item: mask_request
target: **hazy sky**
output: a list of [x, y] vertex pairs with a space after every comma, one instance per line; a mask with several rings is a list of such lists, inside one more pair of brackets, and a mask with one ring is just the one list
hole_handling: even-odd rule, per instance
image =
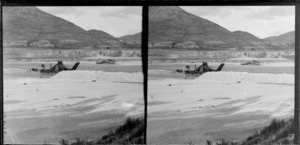
[[[249, 32], [260, 38], [279, 35], [294, 30], [295, 9], [294, 6], [182, 6], [182, 8], [188, 12], [214, 22], [231, 31], [241, 30]], [[98, 7], [37, 7], [44, 11], [67, 20], [81, 27], [86, 30], [95, 29], [102, 30], [116, 37], [141, 32], [142, 19], [141, 15], [142, 11], [142, 7], [134, 7], [130, 6], [124, 7], [109, 6], [105, 7]]]
[[227, 29], [231, 31], [241, 30], [249, 32], [256, 36], [260, 38], [264, 38], [266, 37], [279, 35], [287, 32], [295, 30], [295, 6], [191, 6], [182, 6], [182, 8], [188, 12], [214, 22]]
[[142, 22], [142, 7], [135, 7], [131, 6], [123, 7], [112, 6], [108, 7], [102, 6], [95, 7], [37, 7], [46, 12], [69, 21], [77, 25], [86, 30], [95, 29], [104, 31], [116, 37], [119, 37], [124, 35], [133, 34], [141, 32]]

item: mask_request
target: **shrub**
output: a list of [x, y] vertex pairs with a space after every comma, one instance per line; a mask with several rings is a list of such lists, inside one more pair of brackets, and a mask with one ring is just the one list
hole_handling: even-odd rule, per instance
[[269, 125], [264, 127], [259, 133], [257, 132], [255, 133], [251, 136], [246, 139], [247, 140], [243, 142], [242, 145], [246, 145], [263, 144], [277, 144], [280, 142], [286, 142], [287, 139], [288, 141], [288, 135], [293, 133], [294, 123], [293, 124], [293, 119], [287, 120], [279, 120], [273, 119]]
[[266, 126], [260, 131], [256, 131], [253, 135], [248, 137], [245, 141], [237, 143], [238, 142], [232, 142], [222, 139], [219, 141], [215, 141], [215, 143], [212, 141], [207, 140], [207, 145], [214, 145], [212, 144], [219, 145], [235, 145], [239, 144], [246, 145], [264, 145], [283, 144], [290, 144], [293, 142], [293, 138], [290, 136], [293, 136], [294, 126], [294, 121], [293, 119], [285, 120], [279, 120], [273, 119], [270, 124]]
[[137, 119], [128, 118], [123, 125], [120, 125], [115, 131], [111, 131], [106, 135], [101, 138], [101, 140], [99, 140], [98, 139], [97, 144], [143, 144], [145, 143], [144, 138], [144, 122], [143, 118], [135, 118]]
[[134, 119], [130, 118], [127, 119], [124, 124], [120, 125], [115, 131], [111, 130], [99, 140], [95, 141], [97, 142], [92, 141], [88, 141], [83, 139], [77, 138], [75, 138], [75, 142], [69, 143], [69, 141], [64, 139], [58, 142], [62, 145], [85, 145], [104, 144], [145, 144], [144, 133], [144, 118], [142, 117], [143, 118], [138, 118]]

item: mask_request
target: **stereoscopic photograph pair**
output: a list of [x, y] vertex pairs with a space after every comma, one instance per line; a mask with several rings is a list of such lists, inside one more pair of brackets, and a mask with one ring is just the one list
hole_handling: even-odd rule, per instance
[[[295, 126], [295, 102], [295, 80], [299, 74], [295, 74], [299, 47], [295, 38], [298, 32], [295, 5], [279, 5], [197, 6], [175, 5], [165, 6], [103, 6], [99, 5], [87, 6], [44, 6], [34, 5], [30, 6], [4, 5], [2, 9], [2, 16], [3, 108], [3, 144], [50, 144], [73, 145], [122, 144], [190, 144], [213, 145], [264, 145], [295, 144], [299, 138]], [[148, 17], [143, 17], [146, 10]]]

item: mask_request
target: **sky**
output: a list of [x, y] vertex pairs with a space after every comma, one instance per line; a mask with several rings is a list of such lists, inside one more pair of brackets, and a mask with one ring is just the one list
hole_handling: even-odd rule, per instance
[[[181, 6], [181, 8], [188, 12], [216, 23], [230, 31], [235, 31], [237, 30], [246, 31], [260, 38], [265, 38], [271, 36], [277, 36], [294, 30], [295, 20], [295, 6]], [[116, 37], [141, 32], [142, 18], [142, 7], [137, 7], [129, 6], [125, 7], [109, 6], [97, 6], [93, 7], [37, 7], [44, 11], [67, 20], [81, 27], [86, 30], [95, 29], [104, 31]]]
[[90, 30], [93, 29], [105, 31], [115, 37], [119, 37], [122, 36], [136, 33], [141, 32], [142, 24], [142, 7], [137, 7], [129, 6], [125, 7], [115, 6], [98, 6], [82, 7], [84, 6], [78, 7], [74, 7], [68, 6], [70, 7], [37, 7], [43, 11], [64, 19], [69, 21], [82, 28], [86, 30]]
[[295, 6], [181, 6], [181, 8], [188, 12], [200, 17], [204, 18], [216, 23], [230, 31], [234, 31], [239, 30], [248, 32], [260, 38], [265, 38], [271, 36], [277, 36], [285, 33], [290, 31], [294, 31], [295, 27]]

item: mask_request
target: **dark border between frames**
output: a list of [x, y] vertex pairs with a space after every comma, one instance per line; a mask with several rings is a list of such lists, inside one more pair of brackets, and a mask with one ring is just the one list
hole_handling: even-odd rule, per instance
[[[300, 94], [299, 87], [300, 81], [299, 77], [300, 73], [300, 0], [152, 0], [103, 0], [85, 0], [81, 1], [77, 0], [53, 0], [49, 1], [27, 0], [0, 0], [0, 9], [1, 23], [2, 21], [2, 7], [5, 6], [143, 6], [142, 15], [142, 59], [144, 78], [144, 101], [145, 107], [144, 111], [145, 121], [145, 135], [144, 133], [145, 144], [147, 141], [147, 100], [148, 68], [148, 18], [149, 6], [175, 6], [179, 5], [184, 6], [246, 6], [279, 6], [283, 5], [288, 6], [295, 6], [295, 85], [294, 90], [295, 94], [294, 101], [294, 121], [295, 123], [294, 128], [295, 140], [294, 144], [299, 144], [300, 135], [299, 132], [299, 98]], [[1, 42], [1, 64], [0, 62], [1, 72], [0, 70], [2, 80], [1, 84], [1, 91], [0, 93], [2, 97], [1, 105], [2, 105], [1, 109], [3, 115], [3, 49], [3, 42], [2, 40], [3, 36], [3, 32], [0, 36]], [[3, 126], [3, 116], [2, 114], [0, 118], [1, 124], [1, 143], [3, 144], [4, 139]], [[3, 29], [2, 22], [1, 25], [1, 33]]]
[[144, 84], [144, 117], [145, 121], [144, 136], [144, 142], [146, 145], [147, 141], [147, 123], [148, 113], [147, 115], [148, 109], [148, 103], [147, 105], [148, 99], [148, 62], [148, 29], [149, 7], [147, 6], [143, 6], [142, 15], [143, 19], [142, 17], [142, 64], [143, 68]]
[[4, 87], [3, 86], [4, 81], [3, 78], [3, 41], [2, 41], [3, 36], [2, 29], [3, 31], [2, 18], [2, 6], [0, 6], [0, 21], [1, 21], [0, 25], [1, 29], [0, 27], [1, 32], [0, 37], [1, 37], [0, 40], [1, 40], [0, 43], [1, 47], [0, 48], [1, 48], [0, 55], [1, 60], [0, 65], [0, 74], [1, 82], [0, 86], [1, 88], [0, 93], [0, 97], [2, 97], [1, 102], [1, 114], [2, 114], [0, 118], [1, 124], [0, 122], [1, 126], [1, 134], [0, 132], [1, 138], [1, 144], [5, 143], [4, 142], [4, 116], [3, 109], [4, 111], [3, 99], [4, 95], [3, 94]]
[[295, 74], [294, 93], [295, 91], [294, 102], [294, 137], [295, 135], [294, 142], [295, 144], [299, 144], [299, 106], [299, 82], [300, 84], [299, 76], [300, 70], [299, 72], [300, 66], [300, 61], [299, 57], [300, 53], [300, 30], [300, 1], [298, 0], [295, 6]]

